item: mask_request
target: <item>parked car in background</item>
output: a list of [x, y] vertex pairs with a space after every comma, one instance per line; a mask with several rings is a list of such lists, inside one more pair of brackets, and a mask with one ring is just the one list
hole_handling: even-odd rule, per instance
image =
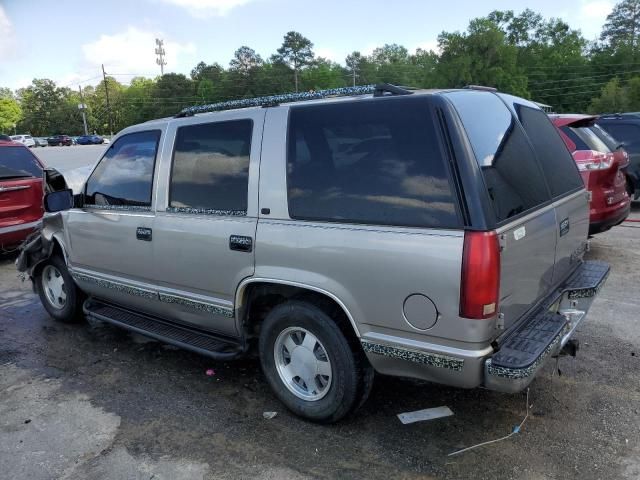
[[7, 141], [12, 141], [10, 136], [5, 134], [0, 134], [0, 140]]
[[553, 122], [559, 130], [563, 139], [573, 156], [587, 189], [591, 192], [589, 234], [595, 234], [608, 230], [626, 219], [630, 211], [630, 199], [628, 194], [624, 169], [629, 166], [629, 155], [621, 148], [612, 148], [604, 142], [594, 130], [594, 125], [597, 117], [592, 116], [567, 114], [567, 115], [550, 115]]
[[0, 140], [0, 251], [6, 251], [21, 243], [26, 237], [39, 224], [43, 214], [43, 201], [44, 185], [43, 172], [44, 166], [28, 148], [20, 143]]
[[640, 198], [640, 113], [625, 113], [623, 114], [608, 114], [599, 116], [596, 121], [596, 124], [606, 131], [617, 142], [622, 145], [629, 155], [630, 159], [630, 164], [626, 170], [625, 174], [627, 178], [628, 190], [632, 198], [636, 199]]
[[37, 147], [44, 147], [48, 146], [48, 142], [47, 138], [41, 137], [34, 137], [35, 145]]
[[95, 135], [91, 135], [79, 136], [76, 140], [77, 144], [82, 145], [98, 144], [102, 144], [105, 142], [104, 141], [103, 137], [93, 134]]
[[28, 147], [33, 147], [35, 146], [35, 142], [32, 136], [30, 135], [23, 134], [21, 135], [14, 135], [10, 137], [12, 141], [20, 143]]
[[222, 360], [257, 353], [267, 380], [277, 397], [296, 414], [317, 422], [334, 422], [361, 406], [371, 389], [374, 371], [465, 388], [481, 387], [508, 393], [524, 390], [547, 360], [563, 351], [576, 352], [571, 338], [610, 271], [605, 262], [583, 261], [589, 225], [588, 195], [575, 163], [546, 114], [532, 102], [483, 88], [452, 91], [412, 91], [385, 84], [313, 93], [321, 99], [306, 101], [308, 93], [226, 103], [190, 109], [175, 117], [133, 125], [118, 134], [90, 174], [79, 196], [66, 189], [48, 194], [44, 201], [48, 211], [39, 240], [23, 251], [17, 262], [18, 270], [28, 272], [50, 316], [65, 323], [89, 316]]
[[71, 137], [66, 135], [55, 135], [47, 139], [49, 146], [70, 146], [74, 143]]

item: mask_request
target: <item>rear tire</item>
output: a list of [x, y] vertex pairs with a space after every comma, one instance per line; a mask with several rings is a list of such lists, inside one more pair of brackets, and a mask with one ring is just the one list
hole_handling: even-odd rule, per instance
[[353, 348], [334, 320], [318, 307], [308, 302], [293, 300], [276, 306], [267, 316], [262, 326], [259, 342], [261, 365], [268, 382], [275, 394], [290, 411], [313, 422], [334, 423], [362, 404], [371, 389], [373, 372], [362, 351]]
[[44, 262], [35, 277], [35, 285], [42, 304], [52, 318], [63, 323], [74, 323], [82, 321], [84, 318], [82, 307], [85, 297], [84, 293], [77, 287], [71, 276], [63, 259], [59, 255], [55, 254]]

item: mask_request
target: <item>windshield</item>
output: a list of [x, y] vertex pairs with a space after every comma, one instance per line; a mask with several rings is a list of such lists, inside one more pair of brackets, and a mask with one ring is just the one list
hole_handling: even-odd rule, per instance
[[0, 179], [31, 177], [42, 177], [42, 170], [35, 157], [31, 154], [29, 150], [23, 147], [6, 147], [0, 149]]

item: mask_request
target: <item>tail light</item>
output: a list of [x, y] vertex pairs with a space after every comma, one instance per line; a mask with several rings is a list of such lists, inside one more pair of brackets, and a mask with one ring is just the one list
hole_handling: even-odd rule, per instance
[[496, 232], [475, 232], [465, 231], [461, 279], [460, 304], [460, 316], [471, 319], [486, 319], [494, 316], [498, 309], [500, 273], [500, 248]]
[[601, 152], [590, 150], [578, 150], [573, 152], [573, 157], [580, 171], [585, 171], [602, 170], [610, 168], [614, 162], [614, 154], [610, 152], [608, 153]]

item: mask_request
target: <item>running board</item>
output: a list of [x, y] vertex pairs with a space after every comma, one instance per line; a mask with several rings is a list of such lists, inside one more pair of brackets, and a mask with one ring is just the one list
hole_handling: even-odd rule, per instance
[[92, 298], [90, 298], [84, 302], [83, 310], [87, 317], [106, 322], [114, 325], [184, 349], [189, 350], [219, 360], [230, 360], [241, 356], [245, 352], [237, 341], [195, 328], [178, 324], [165, 320], [136, 312]]

